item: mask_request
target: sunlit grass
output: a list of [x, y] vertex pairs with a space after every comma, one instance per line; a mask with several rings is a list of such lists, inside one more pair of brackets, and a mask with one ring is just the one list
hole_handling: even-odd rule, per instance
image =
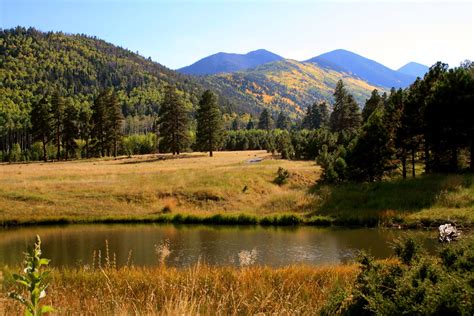
[[[221, 314], [240, 314], [245, 315], [261, 313], [266, 314], [316, 314], [335, 287], [350, 287], [357, 272], [357, 267], [353, 265], [327, 267], [293, 266], [278, 268], [252, 266], [243, 268], [223, 267], [212, 267], [201, 263], [192, 267], [181, 269], [159, 266], [155, 268], [145, 268], [129, 267], [117, 269], [93, 269], [79, 268], [53, 269], [51, 285], [44, 303], [53, 305], [59, 314], [69, 314], [73, 313], [106, 315], [147, 314], [185, 315], [196, 314], [212, 315]], [[4, 301], [2, 306], [5, 314], [17, 314], [20, 306], [12, 301]], [[0, 293], [13, 288], [7, 272], [5, 273], [4, 288]]]
[[[168, 155], [152, 156], [141, 156], [129, 159], [113, 159], [66, 162], [0, 165], [0, 221], [38, 221], [50, 219], [83, 220], [104, 217], [151, 217], [160, 215], [165, 207], [173, 214], [204, 216], [220, 213], [225, 214], [244, 214], [254, 215], [271, 214], [306, 211], [310, 202], [306, 193], [307, 183], [314, 183], [319, 177], [319, 168], [312, 162], [275, 160], [264, 151], [246, 151], [242, 152], [219, 152], [212, 158], [198, 153], [182, 155], [182, 159], [161, 159], [172, 158]], [[280, 165], [296, 174], [295, 181], [283, 186], [274, 185], [273, 180]], [[259, 163], [248, 163], [247, 160], [256, 156], [268, 158]]]

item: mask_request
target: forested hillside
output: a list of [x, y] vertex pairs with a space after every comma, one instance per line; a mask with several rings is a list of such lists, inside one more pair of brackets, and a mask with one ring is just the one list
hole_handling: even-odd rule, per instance
[[13, 30], [3, 30], [0, 34], [0, 62], [1, 68], [0, 81], [3, 97], [10, 99], [21, 108], [29, 105], [33, 99], [47, 90], [59, 89], [63, 94], [73, 96], [79, 100], [89, 100], [102, 89], [113, 87], [120, 92], [124, 107], [124, 114], [144, 114], [156, 111], [155, 105], [160, 102], [164, 85], [171, 83], [176, 85], [178, 89], [187, 93], [190, 100], [194, 101], [200, 87], [187, 77], [180, 74], [128, 50], [118, 47], [96, 38], [83, 35], [72, 35], [51, 32], [45, 33], [33, 29], [17, 28]]
[[363, 104], [375, 87], [362, 80], [345, 73], [311, 63], [304, 63], [292, 60], [283, 60], [262, 65], [255, 68], [240, 72], [228, 73], [205, 77], [201, 79], [202, 83], [215, 91], [223, 91], [234, 99], [242, 98], [246, 104], [262, 104], [275, 112], [282, 110], [287, 113], [291, 113], [293, 117], [300, 117], [308, 106], [317, 101], [323, 101], [332, 102], [334, 89], [338, 80], [343, 80], [348, 90], [355, 98], [359, 104]]

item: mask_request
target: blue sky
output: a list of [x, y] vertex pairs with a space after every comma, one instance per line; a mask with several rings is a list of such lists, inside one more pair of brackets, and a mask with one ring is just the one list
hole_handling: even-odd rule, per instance
[[61, 0], [0, 0], [0, 27], [5, 29], [19, 25], [27, 27], [32, 26], [44, 31], [59, 31], [92, 35], [139, 53], [174, 69], [190, 64], [203, 57], [220, 51], [242, 53], [257, 49], [264, 48], [290, 59], [304, 60], [334, 49], [343, 48], [380, 62], [395, 69], [410, 61], [414, 61], [429, 65], [441, 60], [455, 66], [465, 59], [474, 59], [474, 9], [472, 1], [458, 2], [423, 1], [318, 1], [290, 0], [284, 1], [258, 0], [208, 1], [177, 0], [171, 1], [133, 0]]

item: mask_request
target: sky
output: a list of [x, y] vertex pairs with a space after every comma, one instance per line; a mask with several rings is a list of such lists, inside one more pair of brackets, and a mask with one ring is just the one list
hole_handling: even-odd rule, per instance
[[34, 27], [42, 31], [58, 31], [91, 35], [139, 53], [173, 69], [188, 65], [206, 56], [219, 52], [243, 53], [263, 48], [290, 59], [304, 60], [335, 49], [346, 49], [379, 62], [393, 69], [397, 69], [410, 61], [418, 62], [429, 66], [440, 60], [454, 66], [466, 59], [474, 60], [474, 1], [455, 2], [429, 1], [370, 1], [264, 0], [134, 0], [0, 0], [0, 27], [5, 29], [17, 26]]

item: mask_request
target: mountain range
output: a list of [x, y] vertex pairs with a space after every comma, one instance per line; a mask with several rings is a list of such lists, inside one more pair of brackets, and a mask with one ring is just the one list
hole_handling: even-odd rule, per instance
[[101, 89], [112, 87], [119, 93], [125, 115], [139, 116], [156, 114], [163, 96], [164, 85], [174, 84], [187, 99], [190, 105], [197, 105], [200, 94], [206, 89], [212, 89], [219, 97], [221, 107], [224, 112], [248, 113], [257, 116], [265, 107], [273, 112], [283, 111], [295, 118], [301, 118], [307, 106], [318, 101], [332, 102], [334, 88], [338, 80], [342, 79], [348, 90], [362, 106], [374, 88], [385, 92], [392, 86], [405, 86], [415, 79], [414, 73], [421, 75], [428, 68], [412, 62], [396, 71], [351, 52], [338, 50], [303, 61], [287, 59], [265, 50], [258, 50], [245, 54], [229, 54], [221, 53], [210, 56], [188, 67], [175, 71], [137, 54], [94, 37], [51, 32], [45, 33], [32, 28], [19, 28], [0, 31], [0, 49], [1, 53], [0, 74], [0, 101], [4, 106], [0, 111], [0, 123], [3, 110], [13, 113], [27, 113], [31, 105], [45, 91], [58, 89], [75, 98], [78, 103], [91, 101]]
[[[325, 53], [301, 62], [314, 64], [318, 67], [352, 75], [363, 80], [372, 85], [387, 88], [403, 88], [409, 85], [418, 77], [422, 77], [428, 71], [428, 67], [414, 62], [409, 63], [397, 70], [393, 70], [387, 67], [382, 64], [346, 50], [340, 49]], [[178, 69], [181, 73], [196, 75], [215, 75], [225, 73], [231, 73], [241, 71], [255, 71], [252, 68], [265, 64], [284, 60], [284, 58], [274, 53], [263, 49], [259, 49], [245, 54], [223, 53], [221, 52], [204, 58], [188, 66]]]

